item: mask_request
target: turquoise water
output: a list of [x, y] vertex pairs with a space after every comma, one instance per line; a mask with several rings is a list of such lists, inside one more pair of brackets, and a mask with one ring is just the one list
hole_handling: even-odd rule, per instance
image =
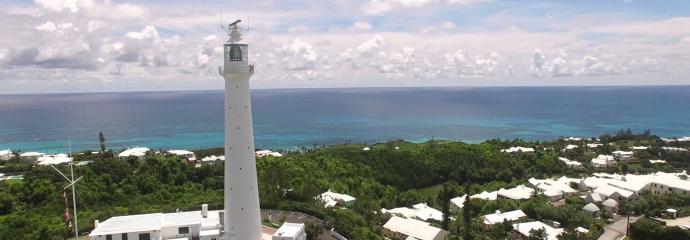
[[[498, 87], [476, 88], [397, 88], [252, 90], [252, 100], [256, 147], [261, 148], [286, 149], [317, 144], [336, 144], [348, 141], [372, 143], [400, 138], [413, 141], [423, 141], [433, 137], [473, 142], [494, 138], [513, 139], [547, 140], [565, 136], [594, 137], [606, 132], [614, 132], [621, 128], [630, 128], [636, 131], [651, 129], [653, 133], [663, 136], [690, 136], [690, 86], [667, 86], [663, 87]], [[73, 148], [77, 150], [98, 149], [98, 131], [104, 132], [110, 148], [117, 149], [136, 146], [144, 146], [156, 149], [192, 149], [223, 146], [223, 91], [191, 91], [187, 92], [144, 92], [23, 95], [0, 95], [0, 149], [20, 149], [24, 151], [67, 152], [67, 138], [71, 135]]]

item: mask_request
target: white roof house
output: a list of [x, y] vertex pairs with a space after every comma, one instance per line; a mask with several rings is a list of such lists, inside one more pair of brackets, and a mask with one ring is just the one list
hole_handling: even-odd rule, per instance
[[684, 148], [674, 147], [662, 147], [663, 150], [668, 151], [688, 151], [688, 150]]
[[450, 233], [445, 230], [431, 226], [429, 223], [413, 219], [404, 218], [393, 216], [383, 225], [385, 235], [390, 238], [399, 239], [435, 240], [440, 240], [444, 239]]
[[73, 161], [73, 158], [65, 154], [57, 154], [55, 155], [46, 155], [42, 156], [37, 159], [37, 164], [40, 165], [53, 165], [71, 162]]
[[481, 193], [470, 196], [471, 199], [477, 199], [492, 200], [496, 200], [497, 198], [498, 191], [495, 191], [489, 192], [484, 191]]
[[544, 228], [548, 240], [557, 240], [557, 236], [564, 232], [564, 228], [554, 228], [546, 224], [539, 221], [533, 221], [535, 222], [530, 222], [513, 224], [513, 229], [520, 233], [522, 235], [526, 237], [530, 236], [530, 231]]
[[24, 152], [19, 155], [20, 158], [24, 160], [36, 161], [38, 158], [44, 155], [45, 155], [45, 153], [35, 152]]
[[563, 157], [559, 157], [559, 160], [565, 163], [568, 167], [573, 168], [582, 168], [582, 163], [581, 163], [577, 161], [573, 161]]
[[610, 166], [612, 166], [616, 164], [616, 162], [613, 156], [607, 155], [598, 155], [597, 158], [592, 159], [591, 161], [593, 166], [595, 167], [604, 168]]
[[225, 160], [225, 156], [220, 156], [210, 155], [212, 156], [208, 156], [201, 159], [202, 162], [210, 162], [219, 161], [223, 161]]
[[531, 198], [534, 193], [534, 189], [527, 187], [523, 185], [519, 185], [514, 188], [508, 189], [500, 189], [497, 194], [498, 198], [515, 199], [513, 200], [527, 199]]
[[281, 227], [274, 232], [272, 236], [272, 240], [305, 240], [307, 236], [306, 237], [305, 223], [290, 223], [286, 222], [281, 225]]
[[563, 195], [567, 195], [577, 193], [577, 191], [569, 186], [570, 181], [566, 178], [562, 178], [556, 181], [549, 179], [538, 179], [532, 178], [528, 180], [529, 186], [542, 190], [543, 194], [549, 197], [552, 201], [559, 200]]
[[427, 221], [431, 219], [439, 221], [442, 221], [443, 217], [443, 213], [436, 209], [430, 207], [425, 203], [417, 203], [412, 208], [402, 207], [394, 208], [389, 210], [384, 208], [380, 210], [383, 213], [389, 213], [400, 217], [409, 218], [415, 218], [423, 221]]
[[621, 158], [630, 158], [634, 156], [634, 152], [632, 151], [624, 151], [618, 150], [611, 153], [616, 157]]
[[600, 211], [600, 208], [596, 205], [593, 203], [589, 203], [583, 207], [582, 210], [592, 213], [594, 213]]
[[650, 148], [649, 146], [634, 146], [633, 145], [632, 150], [646, 150]]
[[520, 152], [524, 153], [528, 152], [532, 152], [536, 151], [532, 148], [526, 147], [510, 147], [509, 149], [505, 149], [501, 150], [501, 152], [512, 153], [520, 153]]
[[323, 193], [316, 197], [318, 201], [319, 200], [323, 202], [325, 207], [333, 207], [338, 203], [342, 204], [348, 207], [349, 207], [353, 204], [356, 199], [356, 198], [346, 194], [337, 193], [335, 192], [331, 192], [330, 189], [328, 191]]
[[90, 240], [106, 240], [108, 235], [120, 239], [123, 234], [128, 236], [128, 239], [137, 239], [143, 234], [153, 239], [161, 239], [168, 240], [181, 238], [186, 239], [194, 234], [204, 240], [220, 237], [220, 224], [219, 211], [211, 211], [203, 210], [201, 211], [180, 212], [172, 213], [158, 213], [134, 215], [113, 217], [100, 223], [96, 222], [94, 230], [89, 234]]
[[127, 149], [118, 154], [118, 156], [119, 158], [136, 157], [140, 159], [142, 159], [146, 154], [146, 153], [150, 151], [150, 149], [145, 147], [137, 147], [133, 148]]
[[588, 148], [597, 148], [603, 146], [603, 144], [599, 143], [589, 143], [587, 144], [586, 144]]
[[195, 153], [187, 150], [168, 150], [167, 152], [170, 154], [178, 156], [183, 158], [189, 161], [196, 161], [196, 157]]
[[496, 213], [492, 214], [484, 215], [483, 218], [483, 223], [486, 225], [491, 225], [504, 222], [505, 221], [511, 222], [514, 221], [527, 217], [525, 213], [521, 210], [516, 210], [503, 213], [499, 210], [497, 210]]
[[652, 164], [664, 164], [667, 162], [664, 160], [660, 160], [656, 159], [658, 160], [650, 160], [648, 161]]
[[283, 155], [281, 153], [269, 150], [260, 150], [255, 152], [256, 157], [270, 156], [277, 157], [282, 157]]
[[361, 150], [365, 151], [369, 151], [372, 149], [369, 147], [365, 147]]
[[451, 211], [455, 211], [456, 212], [460, 210], [460, 209], [464, 207], [464, 203], [467, 195], [465, 193], [465, 195], [458, 197], [453, 198], [450, 200], [451, 206]]
[[582, 139], [583, 138], [573, 137], [569, 137], [562, 140], [569, 141], [581, 141]]
[[578, 148], [578, 146], [576, 145], [570, 144], [566, 146], [565, 149], [566, 150], [572, 150]]
[[0, 150], [0, 160], [10, 160], [12, 158], [13, 154], [13, 152], [12, 151], [8, 149], [9, 150]]

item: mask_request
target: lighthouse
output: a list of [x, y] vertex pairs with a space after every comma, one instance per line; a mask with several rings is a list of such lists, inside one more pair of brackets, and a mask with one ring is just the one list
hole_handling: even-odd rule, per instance
[[248, 44], [243, 43], [238, 20], [228, 25], [229, 40], [223, 45], [224, 51], [224, 65], [218, 70], [225, 80], [225, 97], [224, 112], [225, 142], [224, 146], [226, 159], [224, 169], [224, 205], [223, 240], [260, 240], [262, 236], [255, 154], [251, 107], [249, 84], [249, 80], [254, 71], [254, 66], [248, 63]]

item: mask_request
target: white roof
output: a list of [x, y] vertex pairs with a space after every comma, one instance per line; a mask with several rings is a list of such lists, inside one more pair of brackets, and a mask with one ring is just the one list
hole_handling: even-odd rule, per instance
[[202, 158], [201, 162], [202, 160], [202, 162], [213, 161], [217, 161], [219, 160], [224, 161], [225, 159], [225, 157], [223, 156], [219, 156], [211, 155], [213, 156], [209, 156]]
[[627, 198], [633, 195], [634, 193], [630, 191], [613, 186], [609, 185], [603, 185], [593, 190], [596, 193], [598, 193], [608, 197], [612, 197], [614, 193], [617, 193], [622, 196]]
[[590, 203], [586, 205], [581, 209], [586, 211], [593, 212], [600, 211], [600, 208], [593, 203]]
[[451, 203], [452, 204], [459, 208], [463, 208], [464, 207], [464, 203], [466, 199], [467, 194], [464, 195], [459, 197], [452, 198], [451, 201], [450, 199]]
[[305, 227], [306, 226], [302, 223], [292, 223], [286, 222], [273, 234], [273, 236], [288, 237], [297, 237], [298, 233], [304, 229]]
[[596, 165], [600, 165], [603, 166], [615, 163], [614, 158], [613, 156], [607, 155], [598, 155], [597, 158], [592, 159], [591, 162]]
[[504, 149], [500, 151], [508, 153], [523, 152], [534, 152], [534, 150], [533, 148], [523, 147], [511, 147], [508, 149]]
[[633, 146], [632, 149], [635, 150], [645, 150], [649, 148], [649, 146]]
[[380, 209], [382, 213], [389, 213], [398, 216], [406, 218], [416, 218], [425, 221], [432, 219], [442, 222], [443, 216], [442, 212], [436, 209], [430, 207], [425, 203], [417, 203], [412, 208], [402, 207], [394, 208], [389, 210], [384, 208]]
[[618, 202], [610, 198], [606, 200], [602, 203], [602, 205], [610, 207], [614, 207], [618, 206]]
[[578, 146], [576, 145], [570, 144], [565, 147], [566, 150], [570, 150], [578, 148]]
[[[155, 230], [159, 231], [165, 227], [172, 227], [190, 225], [200, 225], [202, 230], [213, 230], [217, 235], [220, 226], [219, 215], [219, 211], [209, 211], [206, 218], [202, 218], [201, 211], [191, 211], [187, 212], [165, 213], [158, 213], [133, 215], [113, 217], [100, 223], [88, 236], [94, 236], [111, 234], [152, 231]], [[206, 235], [214, 235], [210, 232], [206, 232]]]
[[588, 146], [586, 147], [591, 148], [596, 148], [604, 145], [600, 143], [590, 143], [586, 145]]
[[483, 216], [483, 220], [484, 224], [491, 225], [498, 223], [502, 223], [505, 220], [509, 221], [514, 221], [518, 220], [523, 217], [526, 217], [526, 214], [521, 210], [516, 210], [503, 213], [497, 210], [496, 213], [492, 214], [485, 215]]
[[563, 157], [559, 157], [559, 160], [564, 162], [566, 165], [571, 166], [582, 166], [582, 163], [575, 161], [573, 161]]
[[187, 150], [168, 150], [167, 152], [174, 155], [183, 156], [188, 155], [192, 155], [195, 153]]
[[589, 231], [589, 230], [582, 227], [578, 227], [575, 229], [577, 232], [584, 233], [588, 233]]
[[280, 157], [284, 156], [281, 153], [272, 151], [270, 150], [260, 150], [255, 152], [256, 156], [260, 157], [265, 156], [269, 156]]
[[489, 192], [484, 191], [481, 193], [470, 196], [470, 198], [475, 198], [487, 200], [496, 200], [497, 198], [498, 191], [495, 191]]
[[11, 155], [13, 152], [11, 150], [7, 149], [8, 150], [0, 150], [0, 155]]
[[666, 161], [664, 160], [649, 160], [649, 162], [653, 164], [660, 163], [666, 163]]
[[113, 217], [100, 223], [99, 226], [92, 231], [88, 236], [93, 236], [113, 234], [135, 232], [143, 232], [156, 230], [160, 230], [162, 227], [162, 213], [153, 213], [151, 214], [147, 214], [123, 216]]
[[369, 151], [372, 149], [368, 147], [365, 147], [361, 150], [365, 151]]
[[502, 196], [508, 198], [517, 200], [522, 199], [530, 199], [534, 192], [534, 189], [527, 187], [523, 185], [519, 185], [514, 188], [508, 189], [502, 189], [497, 192], [498, 196]]
[[118, 157], [128, 157], [132, 156], [139, 157], [143, 156], [151, 149], [144, 147], [138, 147], [134, 148], [128, 149], [118, 154]]
[[688, 150], [684, 148], [672, 147], [662, 147], [663, 150], [668, 151], [688, 151]]
[[33, 157], [46, 155], [44, 153], [36, 152], [25, 152], [18, 155], [21, 157]]
[[580, 141], [583, 139], [576, 137], [569, 137], [562, 140], [569, 141]]
[[40, 165], [51, 165], [64, 163], [71, 162], [73, 159], [65, 154], [57, 154], [55, 155], [46, 155], [42, 156], [37, 159], [37, 164]]
[[675, 209], [670, 208], [665, 211], [672, 213], [676, 213], [678, 211]]
[[690, 141], [690, 136], [683, 136], [685, 137], [677, 138], [676, 141], [686, 142], [684, 141]]
[[556, 181], [549, 179], [538, 179], [532, 178], [527, 181], [532, 185], [544, 191], [546, 196], [554, 196], [558, 194], [575, 193], [578, 191], [569, 186], [570, 181], [566, 178], [564, 179], [562, 178]]
[[348, 202], [356, 200], [356, 198], [346, 194], [337, 193], [335, 192], [331, 192], [330, 189], [328, 191], [323, 193], [318, 196], [317, 195], [317, 199], [323, 201], [325, 206], [327, 207], [331, 207], [335, 206], [338, 202]]
[[444, 236], [448, 234], [446, 231], [429, 225], [429, 223], [413, 219], [401, 218], [402, 217], [392, 216], [383, 226], [383, 227], [392, 231], [400, 233], [421, 240], [432, 240], [437, 238], [437, 236], [442, 235]]
[[530, 236], [530, 230], [537, 230], [543, 228], [545, 231], [548, 240], [557, 240], [557, 236], [561, 234], [565, 230], [562, 228], [554, 228], [550, 226], [539, 221], [532, 222], [527, 222], [523, 223], [513, 224], [513, 228], [520, 233], [525, 236]]

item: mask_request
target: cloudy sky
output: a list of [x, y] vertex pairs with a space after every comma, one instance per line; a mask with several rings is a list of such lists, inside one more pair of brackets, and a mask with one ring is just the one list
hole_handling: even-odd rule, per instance
[[690, 84], [690, 3], [686, 1], [599, 0], [585, 1], [421, 0], [364, 0], [358, 1], [318, 0], [192, 1], [41, 0], [27, 1], [3, 0], [0, 5], [0, 93], [79, 92], [222, 89], [223, 82], [216, 69], [222, 64], [221, 44], [227, 39], [220, 27], [222, 9], [224, 23], [241, 18], [246, 29], [245, 40], [250, 43], [250, 60], [258, 66], [252, 82], [252, 88], [379, 87], [432, 86], [577, 85], [657, 85]]

